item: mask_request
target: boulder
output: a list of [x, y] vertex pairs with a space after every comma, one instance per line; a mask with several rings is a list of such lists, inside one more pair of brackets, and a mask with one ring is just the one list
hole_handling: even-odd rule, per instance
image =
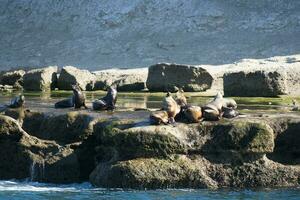
[[71, 85], [78, 83], [82, 90], [87, 90], [85, 89], [91, 90], [93, 89], [96, 78], [96, 76], [88, 71], [89, 70], [82, 70], [72, 66], [65, 66], [67, 67], [63, 67], [59, 76], [58, 81], [58, 88], [61, 90], [70, 90], [72, 89]]
[[86, 114], [81, 114], [78, 112], [69, 112], [65, 114], [55, 115], [45, 115], [39, 112], [26, 112], [24, 120], [23, 125], [24, 130], [32, 135], [37, 137], [41, 139], [49, 140], [53, 140], [62, 144], [68, 144], [78, 142], [83, 140], [93, 133], [93, 118]]
[[254, 96], [271, 97], [281, 95], [287, 95], [296, 96], [300, 95], [300, 74], [299, 61], [294, 62], [286, 58], [278, 57], [273, 57], [275, 58], [256, 60], [243, 60], [231, 68], [224, 76], [224, 94], [227, 96]]
[[58, 66], [51, 66], [46, 68], [34, 69], [29, 71], [25, 74], [23, 78], [24, 84], [24, 89], [30, 91], [46, 91], [52, 89], [54, 89], [56, 86]]
[[286, 74], [278, 71], [269, 72], [261, 70], [260, 71], [248, 72], [243, 71], [239, 72], [229, 73], [224, 75], [224, 95], [227, 96], [250, 96], [248, 97], [255, 96], [264, 96], [266, 97], [271, 96], [276, 96], [286, 94]]
[[0, 115], [0, 148], [2, 153], [0, 157], [1, 161], [0, 166], [0, 179], [22, 179], [29, 178], [33, 181], [55, 182], [64, 183], [77, 182], [79, 181], [80, 173], [78, 160], [76, 155], [71, 148], [67, 146], [65, 147], [59, 145], [52, 141], [41, 140], [28, 134], [24, 131], [16, 120], [7, 116]]
[[235, 188], [286, 187], [297, 186], [300, 173], [299, 167], [286, 166], [272, 161], [264, 157], [252, 162], [246, 162], [239, 165], [231, 165], [211, 163], [201, 156], [195, 156], [189, 157], [176, 155], [171, 160], [151, 158], [142, 158], [131, 160], [121, 161], [114, 163], [100, 163], [90, 175], [90, 182], [97, 187], [118, 188], [150, 189], [173, 188], [208, 188], [212, 189], [233, 187]]
[[145, 89], [146, 86], [146, 82], [148, 74], [148, 69], [146, 68], [139, 68], [135, 69], [113, 69], [98, 71], [92, 72], [96, 75], [97, 79], [95, 83], [95, 90], [106, 90], [109, 86], [113, 86], [117, 88], [118, 91], [139, 91]]
[[149, 67], [149, 71], [146, 86], [151, 91], [168, 91], [172, 92], [176, 91], [176, 87], [181, 88], [187, 92], [198, 92], [205, 91], [211, 87], [213, 82], [213, 78], [207, 70], [201, 67], [194, 66], [188, 65], [184, 65], [164, 63], [160, 63]]
[[142, 189], [147, 188], [151, 189], [172, 188], [217, 188], [217, 182], [210, 178], [205, 172], [207, 170], [202, 166], [205, 166], [200, 160], [195, 162], [184, 156], [181, 156], [172, 160], [149, 158], [142, 158], [126, 161], [122, 161], [111, 164], [103, 163], [99, 164], [95, 170], [91, 173], [90, 178], [91, 183], [96, 186], [110, 188], [110, 187], [117, 188], [129, 188]]
[[23, 70], [13, 70], [15, 71], [11, 71], [3, 72], [0, 76], [0, 84], [5, 85], [10, 85], [15, 87], [16, 88], [21, 88], [23, 84], [23, 77], [26, 72]]

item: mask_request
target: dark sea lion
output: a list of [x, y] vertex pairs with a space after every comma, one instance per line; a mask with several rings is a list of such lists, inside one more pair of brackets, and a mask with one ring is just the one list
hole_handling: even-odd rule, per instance
[[20, 95], [12, 99], [9, 105], [7, 106], [10, 108], [18, 108], [23, 107], [25, 103], [25, 99], [24, 95]]
[[177, 103], [173, 98], [169, 92], [168, 92], [166, 96], [163, 101], [162, 106], [162, 110], [167, 111], [169, 118], [169, 122], [171, 123], [175, 123], [175, 119], [176, 115], [180, 112], [181, 108], [180, 107]]
[[74, 101], [72, 96], [71, 98], [62, 100], [56, 103], [55, 104], [55, 108], [69, 108], [74, 107]]
[[85, 104], [85, 100], [86, 100], [85, 96], [82, 91], [82, 90], [78, 84], [74, 85], [72, 85], [73, 94], [73, 98], [74, 104], [75, 109], [79, 109], [79, 108], [83, 107], [87, 109], [87, 106]]
[[168, 124], [169, 118], [167, 111], [161, 110], [159, 111], [157, 111], [151, 112], [150, 117], [150, 124], [155, 125], [166, 124], [164, 125]]
[[233, 118], [238, 116], [239, 115], [238, 110], [237, 112], [234, 108], [228, 107], [223, 107], [222, 110], [223, 112], [222, 117], [227, 118]]
[[100, 99], [95, 100], [93, 103], [93, 109], [96, 110], [114, 110], [115, 108], [116, 103], [117, 99], [117, 90], [110, 86], [107, 92], [106, 96]]
[[82, 107], [87, 108], [85, 104], [85, 96], [82, 91], [78, 84], [74, 85], [72, 85], [73, 96], [70, 98], [62, 100], [56, 103], [55, 104], [55, 108], [68, 108], [75, 107], [77, 109]]
[[201, 121], [202, 115], [202, 111], [201, 107], [197, 106], [187, 106], [187, 108], [183, 110], [185, 118], [189, 121], [187, 122], [193, 123], [197, 123]]

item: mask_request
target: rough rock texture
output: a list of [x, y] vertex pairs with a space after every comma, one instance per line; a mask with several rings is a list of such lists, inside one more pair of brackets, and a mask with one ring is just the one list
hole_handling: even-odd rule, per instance
[[69, 1], [36, 1], [2, 0], [0, 7], [0, 28], [1, 32], [0, 45], [0, 67], [23, 66], [43, 66], [54, 65], [63, 66], [70, 65], [97, 70], [101, 68], [112, 66], [116, 67], [145, 66], [160, 62], [171, 62], [191, 64], [219, 64], [232, 63], [243, 58], [264, 58], [279, 55], [289, 55], [299, 53], [300, 49], [299, 31], [300, 33], [299, 18], [300, 2], [296, 0], [287, 1], [275, 0], [246, 1], [242, 0], [216, 0], [212, 1], [202, 0], [181, 1], [177, 0], [156, 0], [146, 1], [142, 0], [128, 1], [101, 1], [95, 0], [87, 1], [83, 0]]
[[92, 72], [96, 75], [97, 79], [95, 83], [94, 91], [95, 90], [104, 90], [108, 88], [109, 86], [113, 86], [117, 88], [118, 91], [137, 91], [145, 89], [146, 85], [146, 82], [148, 74], [148, 68], [143, 68], [139, 69], [114, 69]]
[[242, 188], [298, 186], [300, 177], [299, 154], [299, 136], [300, 120], [299, 115], [271, 115], [267, 117], [248, 116], [222, 120], [217, 122], [204, 122], [192, 124], [177, 123], [175, 127], [170, 125], [153, 126], [144, 120], [150, 113], [131, 113], [140, 117], [134, 118], [128, 114], [126, 118], [120, 118], [120, 112], [111, 119], [104, 114], [79, 111], [56, 115], [31, 111], [25, 111], [22, 116], [17, 109], [13, 115], [13, 109], [8, 114], [16, 118], [22, 118], [24, 122], [22, 127], [13, 119], [7, 116], [0, 115], [0, 149], [3, 153], [0, 157], [0, 179], [22, 178], [29, 177], [33, 180], [45, 182], [64, 183], [83, 181], [90, 179], [91, 183], [100, 187], [115, 187], [143, 189], [148, 188], [224, 188], [229, 187]]
[[89, 90], [93, 89], [93, 86], [95, 82], [95, 75], [94, 75], [87, 70], [81, 70], [77, 68], [71, 66], [67, 66], [62, 68], [60, 75], [58, 79], [58, 88], [62, 90], [70, 90], [72, 89], [71, 85], [78, 83], [82, 90], [84, 90], [89, 89]]
[[23, 70], [13, 70], [15, 71], [10, 71], [4, 72], [0, 74], [0, 84], [5, 85], [11, 85], [18, 88], [22, 87], [23, 83], [23, 77], [25, 73], [25, 71]]
[[204, 69], [200, 67], [185, 65], [174, 64], [164, 63], [153, 65], [149, 67], [149, 71], [147, 81], [147, 88], [151, 91], [169, 91], [173, 92], [176, 91], [175, 86], [184, 90], [184, 91], [191, 92], [205, 91], [211, 87], [213, 81], [213, 77]]
[[30, 91], [44, 91], [48, 90], [53, 89], [55, 88], [57, 79], [57, 75], [58, 67], [56, 66], [49, 66], [51, 67], [47, 67], [38, 69], [34, 69], [29, 71], [25, 74], [23, 78], [24, 84], [24, 89]]
[[62, 147], [51, 141], [41, 140], [35, 137], [28, 135], [20, 126], [17, 121], [7, 116], [0, 115], [0, 143], [1, 151], [0, 176], [1, 179], [11, 179], [15, 178], [20, 179], [29, 178], [33, 181], [38, 181], [66, 183], [75, 182], [79, 181], [79, 166], [77, 158], [75, 154], [72, 154], [73, 150], [67, 147]]
[[275, 57], [267, 59], [257, 60], [244, 60], [234, 65], [232, 65], [231, 70], [227, 72], [224, 76], [224, 94], [227, 96], [276, 96], [286, 94], [294, 96], [300, 95], [300, 78], [299, 80], [300, 72], [300, 59], [298, 55], [293, 57]]

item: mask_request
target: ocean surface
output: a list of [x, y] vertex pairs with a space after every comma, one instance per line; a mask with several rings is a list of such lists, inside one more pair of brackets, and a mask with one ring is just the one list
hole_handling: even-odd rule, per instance
[[300, 188], [279, 189], [247, 190], [207, 190], [203, 189], [201, 190], [185, 189], [153, 190], [128, 190], [114, 189], [114, 190], [99, 188], [95, 188], [88, 183], [64, 185], [48, 184], [23, 181], [25, 182], [9, 181], [0, 181], [0, 200], [26, 200], [24, 199], [39, 200], [49, 199], [53, 200], [74, 199], [78, 200], [89, 199], [108, 200], [106, 199], [119, 200], [123, 199], [127, 200], [166, 200], [170, 199], [187, 200], [194, 200], [198, 199], [205, 200], [225, 199], [236, 200], [248, 200], [253, 199], [257, 200], [261, 199], [272, 200], [282, 199], [287, 200], [295, 200], [300, 198]]

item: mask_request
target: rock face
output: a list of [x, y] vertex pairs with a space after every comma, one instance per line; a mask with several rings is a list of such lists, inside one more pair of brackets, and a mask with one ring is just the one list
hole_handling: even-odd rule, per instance
[[27, 66], [46, 66], [55, 64], [59, 66], [75, 65], [81, 68], [85, 67], [91, 70], [98, 70], [110, 66], [118, 67], [131, 66], [148, 66], [154, 63], [163, 62], [171, 62], [191, 64], [218, 64], [233, 63], [244, 58], [265, 58], [280, 55], [288, 55], [300, 53], [299, 31], [300, 33], [299, 20], [300, 1], [275, 1], [266, 0], [256, 1], [232, 0], [226, 1], [218, 0], [214, 1], [200, 0], [183, 1], [165, 0], [153, 0], [149, 1], [139, 0], [126, 2], [122, 1], [88, 1], [84, 0], [68, 1], [36, 1], [2, 0], [0, 7], [0, 30], [6, 30], [1, 32], [0, 47], [0, 67]]
[[181, 88], [185, 91], [190, 92], [195, 92], [204, 91], [208, 89], [212, 86], [213, 78], [206, 70], [200, 67], [185, 65], [172, 64], [164, 63], [160, 63], [162, 64], [157, 64], [149, 67], [149, 71], [147, 81], [147, 88], [151, 91], [169, 91], [173, 92], [176, 91], [175, 86]]
[[224, 94], [227, 96], [276, 96], [285, 94], [293, 96], [297, 96], [300, 95], [300, 78], [299, 57], [290, 57], [276, 57], [264, 60], [244, 60], [232, 66], [232, 70], [228, 72], [224, 75]]
[[143, 120], [150, 113], [134, 112], [139, 118], [118, 118], [119, 114], [112, 118], [102, 115], [79, 111], [56, 115], [25, 110], [21, 115], [17, 109], [14, 115], [12, 109], [7, 115], [23, 121], [22, 128], [17, 121], [8, 116], [0, 115], [0, 148], [1, 152], [0, 173], [0, 179], [24, 178], [28, 177], [35, 181], [59, 183], [66, 183], [90, 180], [93, 185], [100, 187], [134, 188], [138, 189], [151, 188], [224, 188], [232, 187], [239, 188], [272, 187], [298, 186], [300, 176], [298, 143], [299, 139], [300, 118], [296, 115], [272, 115], [264, 118], [251, 116], [223, 120], [216, 122], [205, 122], [190, 124], [179, 123], [175, 126], [164, 125], [154, 126]]
[[48, 67], [39, 69], [34, 69], [29, 71], [25, 74], [23, 78], [24, 82], [24, 89], [30, 91], [44, 91], [52, 89], [54, 89], [56, 84], [57, 79], [57, 75], [58, 67], [56, 66], [50, 66], [52, 67]]
[[94, 85], [96, 77], [93, 74], [86, 70], [81, 70], [77, 68], [71, 66], [67, 66], [62, 68], [60, 75], [58, 79], [58, 88], [62, 90], [70, 90], [72, 89], [71, 85], [78, 83], [82, 90], [86, 90], [87, 89], [91, 90], [95, 87], [92, 85]]
[[145, 89], [146, 85], [146, 82], [148, 74], [148, 68], [140, 68], [138, 69], [114, 69], [98, 71], [94, 72], [97, 78], [94, 90], [106, 90], [109, 86], [113, 86], [117, 88], [118, 91], [137, 91]]
[[0, 84], [5, 85], [10, 85], [16, 87], [14, 88], [18, 88], [22, 87], [23, 83], [23, 77], [25, 73], [25, 71], [23, 70], [17, 70], [13, 71], [3, 72], [0, 76]]
[[0, 165], [0, 179], [11, 179], [15, 178], [20, 179], [29, 178], [33, 181], [55, 182], [64, 183], [75, 182], [79, 181], [79, 167], [77, 158], [75, 154], [72, 154], [73, 150], [67, 147], [62, 147], [54, 142], [41, 140], [35, 137], [28, 135], [20, 126], [16, 120], [6, 116], [0, 115], [0, 121], [1, 125], [0, 130], [0, 134], [1, 140], [0, 145], [2, 154], [1, 155], [1, 160], [3, 161]]

